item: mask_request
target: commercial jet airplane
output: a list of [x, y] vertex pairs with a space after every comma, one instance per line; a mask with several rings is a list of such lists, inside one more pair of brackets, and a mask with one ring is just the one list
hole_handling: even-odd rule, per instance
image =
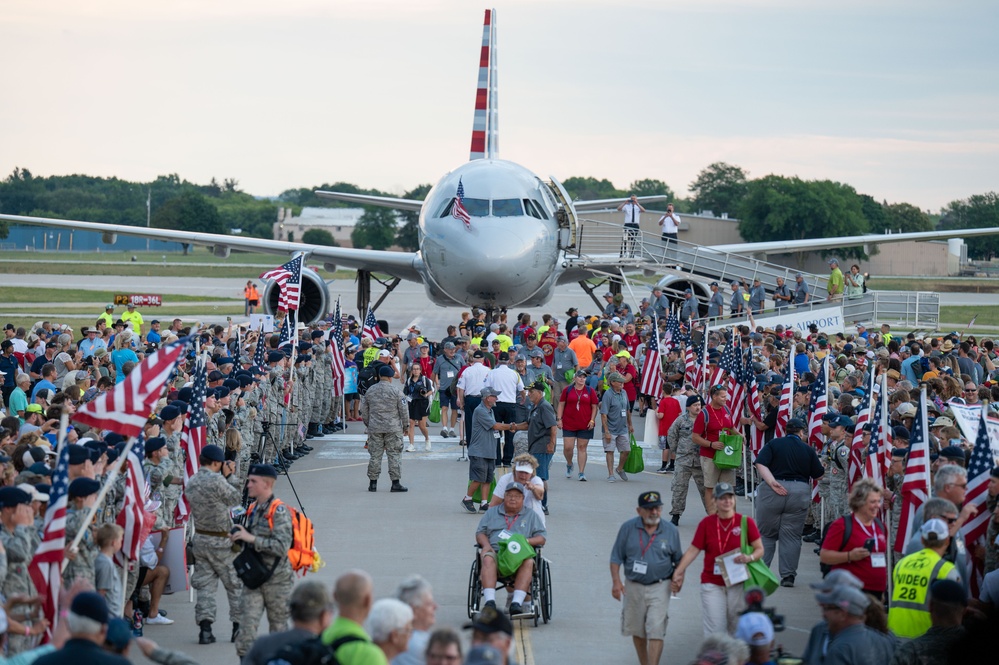
[[[358, 270], [358, 309], [367, 310], [371, 272], [387, 274], [398, 280], [421, 281], [431, 302], [441, 306], [480, 307], [488, 311], [514, 306], [537, 307], [548, 302], [556, 286], [620, 272], [617, 254], [591, 258], [583, 268], [564, 259], [577, 243], [578, 213], [616, 207], [623, 199], [573, 201], [554, 176], [545, 181], [521, 165], [498, 158], [496, 35], [496, 11], [487, 9], [485, 15], [471, 145], [470, 161], [443, 176], [422, 201], [317, 190], [319, 196], [340, 201], [419, 212], [419, 251], [399, 252], [321, 246], [254, 238], [0, 214], [0, 219], [16, 223], [102, 232], [104, 242], [113, 244], [118, 234], [213, 247], [214, 255], [226, 258], [233, 249], [289, 256], [300, 251], [330, 271], [339, 266]], [[719, 251], [743, 253], [805, 251], [913, 240], [931, 240], [999, 232], [999, 228], [927, 233], [908, 233], [738, 244], [714, 248]], [[299, 321], [312, 322], [327, 315], [331, 304], [327, 284], [313, 269], [304, 269]], [[276, 311], [279, 292], [271, 281], [263, 293], [264, 311]], [[664, 197], [638, 197], [644, 203]]]

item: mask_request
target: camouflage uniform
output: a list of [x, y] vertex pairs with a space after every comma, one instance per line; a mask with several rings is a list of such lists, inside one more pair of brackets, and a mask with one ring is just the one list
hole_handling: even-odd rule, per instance
[[984, 572], [987, 574], [999, 568], [999, 546], [996, 545], [996, 539], [999, 534], [999, 518], [994, 513], [996, 508], [999, 503], [999, 496], [987, 496], [986, 509], [991, 516], [988, 523], [986, 539]]
[[282, 448], [283, 429], [282, 424], [282, 418], [286, 410], [284, 399], [285, 380], [283, 369], [275, 367], [271, 369], [267, 382], [266, 410], [263, 421], [268, 424], [264, 454], [260, 462], [271, 463], [276, 459], [278, 453]]
[[144, 460], [150, 484], [150, 497], [161, 501], [160, 505], [156, 512], [156, 521], [153, 529], [159, 531], [171, 529], [175, 524], [175, 511], [182, 492], [182, 486], [172, 483], [173, 478], [183, 478], [183, 470], [178, 465], [176, 460], [169, 456], [156, 463], [149, 459]]
[[289, 411], [287, 432], [291, 435], [288, 439], [296, 448], [304, 443], [304, 438], [301, 427], [308, 427], [312, 411], [312, 380], [310, 367], [307, 362], [300, 362], [295, 369], [296, 378], [293, 389], [291, 402], [293, 409]]
[[824, 520], [826, 525], [838, 518], [849, 514], [850, 510], [848, 506], [848, 470], [850, 450], [850, 442], [846, 440], [838, 442], [829, 440], [826, 444], [820, 457], [825, 473], [819, 481], [819, 494], [824, 503]]
[[967, 638], [967, 631], [962, 625], [951, 627], [932, 627], [923, 635], [913, 640], [906, 640], [900, 643], [895, 650], [891, 661], [893, 665], [928, 665], [951, 662], [963, 643]]
[[225, 424], [225, 416], [221, 408], [216, 413], [208, 417], [206, 435], [207, 439], [206, 444], [219, 446], [221, 448], [225, 448], [224, 442]]
[[182, 432], [176, 432], [165, 437], [166, 443], [166, 447], [169, 451], [170, 457], [176, 460], [182, 460], [181, 453], [181, 440]]
[[229, 511], [231, 507], [239, 505], [241, 498], [236, 473], [226, 479], [220, 474], [202, 466], [188, 483], [186, 491], [190, 505], [195, 527], [192, 543], [196, 562], [190, 584], [196, 591], [195, 623], [206, 620], [214, 622], [217, 609], [216, 604], [217, 582], [221, 580], [228, 596], [230, 621], [240, 623], [241, 610], [240, 597], [242, 586], [233, 566], [234, 553], [228, 535], [233, 525]]
[[369, 480], [376, 481], [380, 475], [382, 455], [387, 453], [389, 475], [392, 481], [401, 480], [401, 455], [403, 448], [403, 439], [402, 435], [404, 423], [408, 425], [409, 416], [406, 400], [400, 389], [389, 382], [380, 380], [377, 384], [373, 385], [362, 398], [360, 410], [362, 419], [367, 427], [368, 437], [368, 450], [370, 456], [367, 473]]
[[[32, 525], [16, 526], [12, 532], [0, 525], [0, 539], [6, 551], [4, 566], [5, 572], [2, 588], [4, 597], [9, 598], [16, 594], [35, 596], [36, 591], [28, 572], [28, 566], [40, 542]], [[32, 648], [34, 637], [9, 634], [8, 639], [8, 655], [13, 655]], [[11, 618], [27, 622], [24, 606], [14, 607], [11, 613]], [[93, 574], [89, 580], [93, 583]]]
[[326, 416], [329, 412], [331, 399], [332, 377], [331, 354], [327, 353], [325, 346], [316, 343], [313, 347], [313, 359], [311, 364], [312, 384], [312, 393], [311, 412], [307, 422], [322, 425], [326, 422]]
[[290, 611], [288, 605], [294, 578], [287, 555], [293, 541], [293, 527], [289, 510], [285, 505], [278, 505], [273, 514], [273, 529], [267, 517], [271, 504], [277, 497], [273, 497], [259, 507], [256, 502], [250, 507], [246, 527], [257, 538], [253, 545], [244, 543], [243, 547], [252, 547], [262, 555], [263, 563], [269, 567], [277, 562], [277, 566], [269, 580], [256, 590], [244, 588], [242, 598], [242, 621], [236, 643], [237, 654], [241, 657], [246, 654], [256, 637], [257, 629], [265, 607], [267, 611], [270, 633], [286, 630]]
[[70, 506], [67, 511], [66, 522], [66, 543], [69, 544], [82, 529], [86, 532], [79, 544], [77, 553], [74, 559], [68, 563], [63, 572], [63, 583], [66, 588], [70, 587], [75, 579], [82, 578], [92, 585], [95, 583], [95, 561], [98, 550], [89, 525], [83, 522], [87, 515], [88, 510], [84, 508], [78, 510]]
[[902, 505], [902, 497], [901, 490], [904, 479], [904, 474], [893, 474], [888, 477], [886, 481], [886, 487], [892, 493], [891, 504], [891, 523], [888, 529], [888, 551], [894, 562], [900, 560], [904, 555], [898, 553], [894, 551], [894, 545], [898, 530], [898, 526], [901, 515]]
[[685, 511], [690, 479], [693, 477], [703, 504], [705, 493], [703, 471], [700, 464], [699, 446], [692, 441], [692, 432], [695, 421], [686, 410], [674, 422], [670, 427], [667, 434], [667, 440], [671, 448], [676, 454], [674, 475], [672, 481], [672, 501], [670, 514], [680, 516]]

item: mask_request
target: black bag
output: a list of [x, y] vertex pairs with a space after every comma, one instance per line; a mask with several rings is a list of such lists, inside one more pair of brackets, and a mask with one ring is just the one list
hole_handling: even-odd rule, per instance
[[350, 635], [336, 639], [331, 645], [322, 644], [321, 637], [311, 638], [303, 641], [284, 645], [272, 659], [268, 660], [268, 665], [339, 665], [340, 661], [336, 658], [336, 651], [344, 644], [357, 641], [365, 641], [360, 636]]
[[375, 385], [379, 381], [378, 370], [386, 364], [377, 361], [373, 361], [359, 371], [358, 376], [358, 391], [360, 395], [364, 395], [371, 386]]
[[270, 579], [282, 559], [276, 556], [273, 566], [269, 567], [264, 563], [259, 553], [251, 547], [245, 545], [240, 553], [235, 557], [233, 564], [237, 575], [241, 580], [246, 588], [257, 589]]

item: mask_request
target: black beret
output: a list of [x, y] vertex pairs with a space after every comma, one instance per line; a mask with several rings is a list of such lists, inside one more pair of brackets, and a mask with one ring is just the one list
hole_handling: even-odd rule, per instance
[[30, 505], [31, 501], [31, 495], [17, 487], [9, 486], [0, 487], [0, 507], [15, 507], [20, 504]]
[[216, 462], [224, 462], [225, 460], [224, 452], [220, 446], [210, 444], [203, 447], [201, 452], [201, 456], [209, 460]]
[[395, 373], [394, 369], [390, 365], [385, 365], [379, 368], [378, 373], [379, 377], [393, 377]]
[[312, 350], [312, 346], [311, 342], [300, 342], [298, 345], [298, 353], [304, 353]]
[[[77, 594], [73, 600], [70, 607], [70, 611], [79, 616], [88, 618], [98, 622], [103, 625], [108, 624], [109, 618], [109, 611], [107, 603], [101, 595], [95, 592], [90, 591]], [[85, 479], [77, 479], [74, 484], [80, 480]]]
[[164, 407], [161, 411], [159, 415], [162, 420], [166, 421], [171, 420], [181, 415], [181, 412], [179, 408], [171, 404]]
[[208, 374], [207, 379], [209, 382], [213, 382], [223, 380], [227, 376], [218, 370], [213, 370]]
[[84, 464], [90, 457], [88, 449], [79, 445], [73, 444], [68, 446], [68, 452], [69, 464], [71, 465]]
[[254, 383], [252, 376], [246, 375], [241, 375], [238, 379], [238, 384], [240, 388], [246, 388]]
[[90, 478], [80, 477], [72, 481], [69, 485], [68, 492], [70, 498], [89, 496], [98, 492], [101, 486], [98, 481]]
[[214, 395], [216, 399], [222, 399], [229, 396], [230, 392], [229, 388], [225, 387], [217, 387], [214, 391]]
[[239, 387], [239, 383], [238, 379], [234, 378], [228, 378], [223, 382], [223, 386], [231, 391]]
[[262, 477], [277, 478], [277, 472], [275, 468], [268, 464], [256, 464], [251, 466], [248, 471], [248, 476], [255, 476]]
[[229, 364], [233, 364], [234, 360], [230, 357], [223, 357], [216, 360], [216, 365], [220, 366]]
[[286, 357], [284, 353], [280, 351], [272, 351], [268, 353], [267, 359], [268, 363], [274, 363], [279, 362]]
[[147, 440], [144, 445], [145, 453], [147, 456], [156, 451], [166, 446], [166, 441], [164, 437], [154, 437]]
[[303, 362], [307, 362], [312, 359], [310, 354], [306, 353], [301, 353], [296, 356], [295, 364]]
[[123, 436], [115, 432], [109, 432], [104, 438], [104, 443], [108, 446], [115, 446], [125, 441]]
[[181, 388], [178, 392], [177, 400], [186, 403], [184, 404], [189, 404], [193, 394], [193, 388], [189, 386]]
[[312, 331], [311, 338], [311, 339], [315, 339], [324, 337], [325, 333], [324, 332], [319, 330]]

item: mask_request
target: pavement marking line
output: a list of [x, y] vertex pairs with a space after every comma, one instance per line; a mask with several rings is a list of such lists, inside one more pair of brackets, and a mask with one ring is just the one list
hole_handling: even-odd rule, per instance
[[289, 474], [300, 474], [328, 470], [344, 468], [349, 468], [361, 466], [367, 466], [368, 462], [362, 462], [364, 463], [351, 464], [334, 466], [296, 471], [290, 471]]
[[514, 627], [514, 637], [517, 643], [520, 647], [522, 665], [535, 665], [533, 653], [533, 648], [530, 637], [531, 631], [524, 628], [525, 620], [516, 620]]

